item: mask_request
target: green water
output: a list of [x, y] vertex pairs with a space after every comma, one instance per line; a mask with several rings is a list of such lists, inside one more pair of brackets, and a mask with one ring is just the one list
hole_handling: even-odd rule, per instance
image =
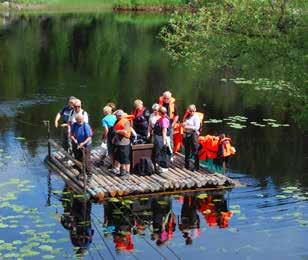
[[[223, 259], [227, 257], [234, 259], [305, 259], [308, 255], [306, 243], [308, 214], [307, 144], [308, 139], [303, 127], [295, 122], [294, 115], [286, 109], [287, 95], [274, 94], [258, 88], [260, 83], [240, 84], [233, 79], [245, 76], [245, 80], [257, 80], [265, 77], [270, 83], [285, 79], [284, 72], [278, 73], [277, 66], [266, 64], [247, 71], [225, 70], [195, 72], [184, 66], [174, 64], [162, 50], [162, 45], [157, 35], [169, 17], [153, 15], [124, 15], [108, 13], [68, 14], [59, 15], [27, 14], [23, 15], [1, 14], [0, 39], [0, 258], [30, 257], [36, 259], [47, 258], [66, 259], [84, 251], [87, 259], [138, 258], [161, 259], [187, 259], [191, 257]], [[134, 99], [141, 98], [149, 108], [160, 94], [169, 88], [174, 93], [181, 115], [186, 105], [194, 102], [209, 122], [204, 127], [204, 133], [217, 134], [224, 132], [230, 135], [238, 153], [232, 160], [228, 174], [246, 184], [245, 188], [237, 189], [224, 193], [217, 193], [200, 196], [153, 198], [123, 203], [109, 201], [102, 205], [87, 203], [81, 203], [68, 192], [61, 178], [48, 170], [43, 162], [46, 152], [46, 131], [42, 120], [53, 120], [57, 112], [65, 104], [67, 96], [74, 95], [82, 99], [84, 108], [90, 113], [90, 122], [95, 131], [95, 142], [99, 143], [101, 111], [106, 102], [112, 101], [130, 113]], [[118, 249], [115, 240], [123, 241], [126, 233], [132, 240], [133, 247], [126, 241], [126, 248], [134, 249], [129, 252]], [[88, 250], [79, 250], [80, 242], [76, 241], [76, 234], [87, 235], [92, 241], [83, 245]], [[166, 235], [163, 223], [173, 215], [176, 220], [174, 228]], [[227, 224], [222, 223], [222, 212], [233, 212]], [[52, 136], [57, 139], [61, 133], [52, 127]], [[297, 84], [305, 84], [301, 74], [297, 76]], [[82, 229], [73, 229], [76, 222], [82, 222]], [[228, 124], [230, 120], [240, 125], [240, 129]], [[264, 119], [276, 119], [274, 126]], [[304, 64], [295, 64], [304, 70]], [[187, 218], [195, 221], [190, 223]]]

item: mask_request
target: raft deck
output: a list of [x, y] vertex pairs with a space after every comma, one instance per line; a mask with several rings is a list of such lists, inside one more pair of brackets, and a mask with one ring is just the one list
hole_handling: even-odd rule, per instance
[[81, 178], [83, 164], [77, 161], [52, 140], [49, 140], [49, 143], [56, 148], [46, 159], [47, 164], [62, 177], [64, 181], [78, 193], [86, 192], [93, 198], [100, 201], [106, 197], [147, 195], [161, 193], [167, 194], [189, 192], [193, 190], [216, 189], [232, 188], [240, 185], [239, 182], [221, 174], [212, 172], [205, 168], [201, 167], [199, 171], [191, 171], [184, 168], [184, 156], [181, 154], [176, 154], [171, 167], [166, 173], [154, 174], [147, 176], [141, 176], [134, 174], [130, 174], [128, 178], [124, 178], [116, 176], [108, 171], [108, 168], [111, 164], [110, 160], [104, 156], [101, 148], [96, 148], [91, 151], [91, 159], [93, 164], [92, 171], [92, 176], [87, 182]]

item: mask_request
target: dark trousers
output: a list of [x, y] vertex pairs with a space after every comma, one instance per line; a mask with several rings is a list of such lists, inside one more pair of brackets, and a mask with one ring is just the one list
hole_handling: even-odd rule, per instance
[[[92, 169], [91, 156], [91, 146], [86, 146], [88, 147], [84, 147], [85, 151], [85, 165], [87, 174], [90, 175], [91, 169]], [[73, 151], [75, 159], [83, 163], [83, 150], [81, 149], [77, 149], [77, 144], [73, 143]]]
[[198, 138], [198, 134], [194, 133], [190, 133], [192, 134], [186, 134], [185, 138], [184, 139], [185, 157], [185, 168], [189, 169], [189, 160], [191, 155], [193, 156], [194, 160], [194, 164], [195, 170], [198, 170], [199, 168], [198, 147], [199, 149]]
[[69, 132], [68, 134], [68, 130], [65, 126], [65, 128], [62, 128], [62, 146], [65, 151], [68, 151], [70, 147], [71, 142], [70, 141]]

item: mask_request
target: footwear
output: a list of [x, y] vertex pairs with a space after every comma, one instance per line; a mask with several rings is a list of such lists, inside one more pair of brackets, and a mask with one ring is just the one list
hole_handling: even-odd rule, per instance
[[115, 168], [112, 168], [108, 170], [109, 172], [116, 175], [120, 175], [120, 170]]
[[124, 179], [128, 179], [130, 175], [130, 173], [126, 171], [121, 171], [119, 176]]

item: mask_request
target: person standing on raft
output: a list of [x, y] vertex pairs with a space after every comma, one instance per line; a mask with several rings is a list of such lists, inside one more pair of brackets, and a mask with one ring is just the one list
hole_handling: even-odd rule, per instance
[[137, 138], [141, 143], [145, 143], [147, 142], [147, 138], [149, 121], [150, 114], [149, 110], [144, 107], [143, 102], [139, 99], [138, 99], [134, 101], [134, 105], [135, 109], [132, 114], [133, 114], [134, 117], [133, 122], [133, 128], [136, 132], [137, 134]]
[[113, 139], [114, 149], [114, 167], [110, 171], [115, 174], [125, 177], [128, 177], [130, 172], [130, 162], [131, 144], [130, 137], [131, 139], [132, 131], [131, 126], [129, 120], [124, 116], [126, 115], [123, 110], [118, 110], [114, 113], [117, 118], [117, 120], [113, 128], [115, 135]]
[[201, 125], [200, 118], [195, 114], [196, 110], [196, 105], [192, 104], [188, 106], [187, 111], [187, 115], [184, 120], [182, 124], [183, 128], [184, 146], [185, 150], [185, 168], [189, 170], [189, 164], [190, 156], [192, 155], [194, 159], [194, 166], [193, 170], [199, 171], [199, 161], [198, 152], [199, 146], [198, 139], [200, 134], [199, 130]]
[[[73, 151], [75, 159], [81, 162], [85, 159], [86, 172], [89, 178], [90, 176], [91, 178], [91, 157], [90, 159], [91, 154], [92, 132], [91, 128], [89, 124], [84, 122], [84, 117], [82, 114], [78, 114], [77, 116], [76, 114], [76, 121], [71, 127], [71, 133], [70, 133], [73, 146]], [[82, 158], [84, 154], [85, 158]]]
[[69, 128], [69, 119], [72, 112], [73, 114], [74, 107], [74, 103], [76, 99], [74, 96], [70, 96], [68, 100], [68, 104], [61, 109], [57, 114], [55, 120], [55, 127], [58, 128], [60, 119], [62, 120], [62, 124], [60, 125], [62, 129], [62, 146], [65, 151], [68, 151], [70, 148]]
[[173, 152], [173, 145], [174, 147], [173, 140], [173, 130], [174, 126], [177, 122], [179, 118], [177, 110], [175, 103], [175, 99], [172, 97], [172, 93], [169, 91], [165, 91], [161, 97], [159, 98], [158, 103], [159, 105], [164, 107], [165, 109], [166, 107], [168, 119], [170, 120], [169, 124], [170, 134], [170, 143], [171, 149]]

